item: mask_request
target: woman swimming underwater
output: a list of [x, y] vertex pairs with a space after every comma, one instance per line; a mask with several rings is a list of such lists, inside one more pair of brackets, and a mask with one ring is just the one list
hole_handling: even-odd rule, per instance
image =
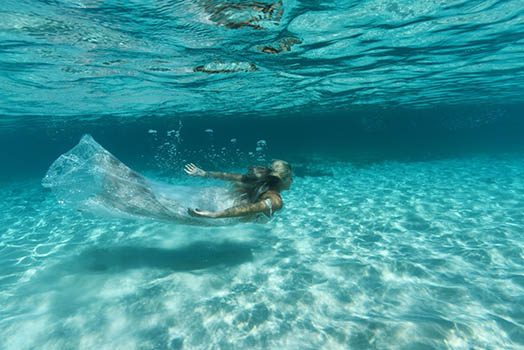
[[[250, 166], [246, 175], [205, 171], [192, 164], [187, 164], [184, 169], [188, 175], [227, 180], [233, 183], [233, 188], [184, 186], [173, 185], [152, 180], [145, 177], [132, 170], [100, 145], [89, 135], [84, 135], [78, 144], [72, 149], [59, 157], [51, 166], [42, 182], [43, 186], [52, 189], [61, 204], [70, 206], [79, 211], [114, 217], [138, 217], [194, 225], [219, 225], [230, 224], [241, 221], [266, 221], [261, 219], [271, 217], [274, 212], [282, 208], [281, 191], [289, 189], [292, 182], [291, 166], [286, 162], [279, 160], [273, 161], [270, 167]], [[222, 220], [207, 220], [209, 218]]]
[[270, 218], [274, 212], [279, 210], [284, 206], [279, 192], [289, 189], [292, 183], [292, 174], [291, 167], [287, 162], [280, 160], [273, 160], [271, 167], [250, 166], [246, 175], [220, 172], [207, 172], [197, 167], [192, 163], [185, 166], [185, 170], [187, 174], [194, 176], [206, 177], [220, 179], [234, 182], [234, 186], [232, 192], [237, 195], [238, 201], [243, 203], [221, 211], [215, 212], [206, 211], [198, 209], [188, 209], [188, 213], [192, 216], [198, 217], [215, 218], [246, 217], [255, 216], [260, 213], [263, 213]]

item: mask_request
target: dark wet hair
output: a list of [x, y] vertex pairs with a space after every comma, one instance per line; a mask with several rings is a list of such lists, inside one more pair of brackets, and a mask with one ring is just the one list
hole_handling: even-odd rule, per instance
[[232, 189], [232, 193], [240, 199], [244, 199], [248, 201], [248, 203], [254, 203], [259, 199], [261, 195], [276, 185], [281, 181], [279, 177], [270, 175], [272, 169], [267, 167], [259, 166], [250, 166], [247, 173], [241, 182], [235, 183]]

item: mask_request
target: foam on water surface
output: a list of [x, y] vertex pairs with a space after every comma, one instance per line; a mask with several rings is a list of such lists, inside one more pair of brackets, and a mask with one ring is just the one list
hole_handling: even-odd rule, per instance
[[2, 187], [0, 226], [8, 229], [1, 234], [0, 347], [7, 349], [37, 348], [50, 349], [216, 349], [275, 348], [316, 349], [320, 348], [457, 349], [520, 349], [524, 344], [522, 297], [524, 293], [524, 248], [522, 202], [524, 191], [524, 161], [518, 156], [481, 156], [420, 162], [384, 162], [363, 164], [325, 161], [307, 165], [319, 176], [296, 176], [291, 191], [283, 193], [285, 207], [269, 225], [242, 224], [231, 227], [196, 227], [148, 221], [87, 217], [62, 205], [35, 181], [12, 183]]

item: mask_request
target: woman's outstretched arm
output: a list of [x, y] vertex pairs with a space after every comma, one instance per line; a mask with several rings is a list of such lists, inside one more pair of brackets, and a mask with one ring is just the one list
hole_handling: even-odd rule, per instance
[[283, 205], [281, 198], [277, 195], [266, 195], [264, 199], [259, 200], [258, 202], [247, 204], [238, 205], [218, 212], [213, 212], [196, 209], [188, 209], [189, 215], [197, 217], [219, 218], [240, 217], [262, 212], [269, 216], [274, 212], [281, 209]]
[[188, 174], [192, 176], [198, 176], [202, 177], [213, 178], [230, 181], [236, 181], [240, 182], [245, 179], [245, 175], [223, 172], [219, 172], [205, 171], [199, 168], [195, 164], [191, 163], [185, 166], [184, 171]]

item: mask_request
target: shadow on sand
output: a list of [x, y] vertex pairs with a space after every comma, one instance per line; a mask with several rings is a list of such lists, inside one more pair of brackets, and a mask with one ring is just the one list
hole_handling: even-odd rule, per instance
[[197, 242], [187, 246], [175, 249], [151, 248], [144, 247], [126, 246], [106, 248], [91, 248], [84, 251], [75, 257], [74, 268], [86, 272], [96, 273], [119, 272], [132, 269], [143, 268], [165, 269], [175, 271], [185, 271], [200, 270], [216, 266], [232, 266], [253, 260], [253, 246], [234, 242], [211, 243], [207, 242]]

